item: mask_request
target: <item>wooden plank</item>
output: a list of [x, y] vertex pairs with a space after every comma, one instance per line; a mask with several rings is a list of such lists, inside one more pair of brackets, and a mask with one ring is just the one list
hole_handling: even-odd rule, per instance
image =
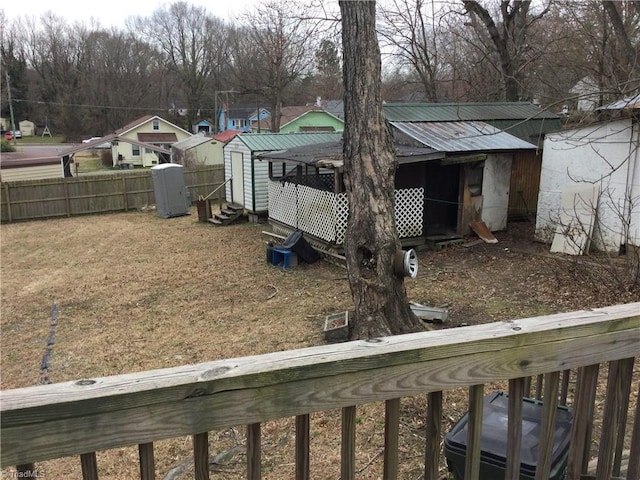
[[483, 417], [483, 407], [484, 385], [472, 385], [469, 390], [469, 402], [467, 430], [467, 446], [465, 462], [465, 469], [464, 480], [479, 480], [481, 453], [481, 437]]
[[209, 459], [208, 436], [208, 432], [193, 434], [194, 465], [195, 480], [209, 480]]
[[212, 430], [369, 402], [472, 385], [478, 382], [493, 382], [609, 360], [637, 356], [640, 348], [640, 327], [637, 303], [591, 311], [406, 335], [323, 346], [96, 379], [39, 386], [0, 392], [2, 466], [42, 460], [102, 449], [150, 442], [206, 430]]
[[624, 404], [622, 395], [628, 394], [628, 390], [624, 385], [630, 378], [626, 372], [628, 369], [628, 364], [627, 359], [611, 362], [609, 365], [609, 371], [607, 377], [607, 388], [606, 392], [603, 416], [603, 422], [600, 435], [600, 441], [597, 466], [596, 471], [596, 480], [608, 480], [613, 474], [614, 455], [617, 448], [617, 437], [616, 432], [619, 426], [621, 408]]
[[400, 403], [400, 398], [387, 400], [385, 403], [385, 436], [383, 478], [385, 480], [396, 480], [398, 477], [398, 457], [399, 435]]
[[296, 416], [296, 472], [295, 476], [296, 480], [310, 480], [310, 414]]
[[522, 420], [524, 389], [525, 382], [523, 378], [509, 380], [508, 415], [507, 442], [505, 480], [519, 480], [520, 476], [521, 453], [522, 443]]
[[560, 374], [559, 372], [552, 372], [545, 375], [544, 384], [544, 393], [542, 397], [544, 402], [543, 406], [542, 425], [540, 437], [540, 449], [538, 453], [538, 461], [535, 474], [535, 480], [548, 480], [550, 476], [555, 429], [556, 415], [558, 404], [558, 397]]
[[630, 358], [618, 361], [619, 365], [620, 380], [621, 384], [620, 399], [620, 408], [619, 421], [617, 427], [617, 433], [616, 446], [614, 454], [614, 459], [612, 476], [621, 476], [622, 463], [629, 404], [629, 400], [631, 392], [631, 386], [633, 378], [633, 372], [634, 358]]
[[83, 480], [98, 480], [98, 475], [96, 455], [95, 452], [80, 454], [81, 468]]
[[341, 453], [341, 480], [355, 480], [355, 463], [356, 457], [355, 453], [356, 447], [356, 406], [347, 406], [342, 409], [342, 430]]
[[143, 480], [155, 480], [155, 470], [154, 447], [152, 443], [139, 444], [140, 479]]
[[261, 423], [252, 423], [247, 426], [247, 480], [261, 480]]
[[439, 473], [440, 455], [440, 440], [442, 436], [442, 428], [443, 396], [441, 391], [436, 392], [432, 392], [428, 394], [428, 401], [426, 433], [425, 458], [425, 469], [424, 480], [438, 480], [440, 477]]
[[483, 221], [473, 221], [469, 223], [470, 228], [486, 243], [497, 243], [499, 242]]
[[636, 394], [636, 406], [634, 414], [634, 419], [631, 439], [627, 475], [627, 480], [640, 480], [640, 382], [638, 382], [638, 390]]
[[[589, 449], [591, 430], [590, 423], [592, 422], [593, 410], [593, 394], [597, 381], [599, 364], [579, 368], [574, 405], [574, 413], [572, 433], [571, 437], [567, 463], [567, 480], [580, 480], [581, 474], [586, 472], [585, 451]], [[588, 463], [588, 454], [586, 460]]]

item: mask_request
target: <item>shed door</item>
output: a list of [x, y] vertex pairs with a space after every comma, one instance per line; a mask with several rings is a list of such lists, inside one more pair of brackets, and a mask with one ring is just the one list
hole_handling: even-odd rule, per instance
[[244, 199], [243, 158], [243, 154], [240, 152], [231, 152], [231, 159], [232, 179], [231, 183], [232, 191], [232, 202], [244, 206]]

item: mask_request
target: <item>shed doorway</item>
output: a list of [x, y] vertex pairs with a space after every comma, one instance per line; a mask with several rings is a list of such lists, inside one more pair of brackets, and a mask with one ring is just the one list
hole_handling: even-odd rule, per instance
[[231, 183], [232, 197], [232, 202], [239, 205], [244, 206], [244, 194], [243, 163], [243, 154], [240, 152], [231, 152], [231, 171], [232, 179]]
[[424, 218], [425, 234], [430, 236], [437, 235], [454, 235], [458, 233], [458, 225], [460, 177], [460, 165], [440, 165], [435, 162], [429, 162], [426, 167], [425, 197]]

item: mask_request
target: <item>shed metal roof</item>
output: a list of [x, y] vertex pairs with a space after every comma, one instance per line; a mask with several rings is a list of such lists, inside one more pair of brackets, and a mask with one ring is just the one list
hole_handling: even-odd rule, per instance
[[335, 132], [327, 133], [324, 132], [320, 133], [253, 133], [241, 134], [237, 136], [251, 151], [262, 151], [285, 150], [290, 148], [320, 143], [340, 141], [342, 137], [342, 132]]
[[441, 152], [452, 153], [458, 152], [530, 150], [538, 148], [535, 145], [520, 139], [486, 123], [477, 121], [459, 122], [390, 122], [391, 125], [420, 143]]
[[173, 144], [172, 147], [181, 150], [187, 150], [208, 142], [217, 143], [217, 141], [211, 137], [203, 135], [196, 134], [185, 139], [179, 141]]
[[[336, 141], [291, 148], [286, 150], [259, 154], [257, 159], [271, 161], [284, 161], [308, 165], [316, 167], [339, 168], [343, 166], [343, 141]], [[432, 160], [444, 158], [444, 154], [428, 147], [414, 147], [403, 145], [395, 145], [395, 154], [400, 164], [426, 160]]]
[[391, 103], [383, 105], [385, 117], [388, 121], [411, 122], [481, 121], [490, 122], [494, 120], [521, 120], [537, 118], [559, 119], [558, 115], [542, 109], [534, 104], [526, 102], [498, 102], [494, 103]]

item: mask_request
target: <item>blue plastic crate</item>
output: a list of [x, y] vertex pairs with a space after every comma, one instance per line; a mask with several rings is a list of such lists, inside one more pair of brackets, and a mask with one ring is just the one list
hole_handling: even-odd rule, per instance
[[270, 252], [268, 249], [268, 257], [270, 253], [270, 263], [278, 268], [283, 269], [287, 269], [298, 265], [298, 261], [297, 254], [291, 250], [282, 248], [274, 247], [270, 247]]

